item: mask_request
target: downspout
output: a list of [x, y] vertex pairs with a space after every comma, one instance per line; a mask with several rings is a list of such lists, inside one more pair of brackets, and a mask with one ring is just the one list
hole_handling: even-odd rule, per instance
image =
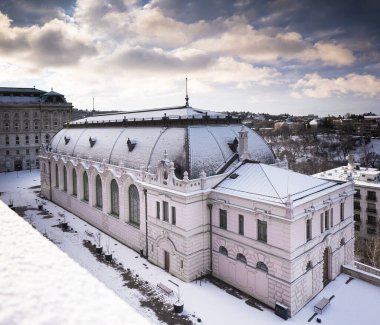
[[213, 204], [209, 203], [210, 204], [207, 204], [209, 210], [209, 214], [210, 230], [209, 229], [210, 233], [210, 275], [212, 275], [213, 271], [213, 260], [212, 256], [213, 252], [212, 247], [212, 210]]
[[52, 183], [51, 176], [51, 162], [49, 159], [49, 183], [50, 197], [50, 201], [52, 201], [52, 185], [51, 181]]
[[145, 204], [145, 222], [146, 238], [146, 259], [148, 259], [148, 224], [147, 207], [147, 189], [144, 189], [143, 192], [144, 192]]

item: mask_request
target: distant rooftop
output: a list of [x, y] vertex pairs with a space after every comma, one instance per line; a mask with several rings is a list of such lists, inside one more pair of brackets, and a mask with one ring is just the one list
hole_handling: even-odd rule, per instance
[[372, 187], [380, 189], [380, 170], [374, 168], [370, 168], [360, 167], [359, 164], [355, 164], [351, 170], [348, 166], [343, 166], [329, 170], [313, 175], [313, 176], [318, 178], [336, 181], [343, 182], [347, 181], [351, 174], [355, 184], [356, 185], [370, 187]]
[[64, 95], [63, 95], [52, 90], [49, 92], [34, 88], [27, 88], [5, 87], [0, 87], [0, 104], [36, 104], [40, 103], [59, 104], [67, 104]]

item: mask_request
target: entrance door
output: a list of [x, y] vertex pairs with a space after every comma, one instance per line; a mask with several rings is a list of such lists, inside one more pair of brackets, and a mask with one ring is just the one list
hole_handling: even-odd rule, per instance
[[15, 160], [14, 165], [14, 167], [15, 171], [19, 171], [22, 170], [22, 160]]
[[170, 268], [170, 256], [169, 252], [165, 251], [164, 252], [164, 267], [165, 271], [169, 272]]
[[324, 252], [323, 259], [323, 286], [326, 286], [330, 281], [329, 273], [330, 269], [330, 252], [329, 248], [326, 248]]

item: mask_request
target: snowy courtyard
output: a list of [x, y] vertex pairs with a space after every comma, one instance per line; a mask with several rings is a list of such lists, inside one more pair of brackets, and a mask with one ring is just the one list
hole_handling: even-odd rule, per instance
[[[57, 246], [71, 258], [118, 295], [123, 300], [140, 314], [155, 324], [167, 323], [172, 324], [270, 324], [285, 323], [285, 321], [274, 314], [274, 311], [251, 299], [247, 305], [248, 297], [218, 282], [208, 280], [186, 283], [172, 276], [163, 270], [153, 265], [140, 255], [87, 223], [69, 212], [51, 202], [40, 198], [40, 179], [39, 170], [34, 170], [0, 174], [0, 199], [6, 204], [13, 203], [16, 212], [20, 215], [38, 231]], [[290, 324], [316, 323], [318, 317], [324, 324], [378, 324], [377, 308], [380, 300], [380, 288], [357, 279], [350, 279], [348, 275], [343, 274], [333, 281], [296, 315], [286, 321]], [[335, 296], [321, 314], [314, 317], [314, 305], [324, 297], [329, 298]], [[184, 301], [184, 312], [179, 315], [172, 313], [172, 305], [179, 298]], [[9, 285], [0, 268], [0, 310], [1, 312], [2, 289]], [[156, 286], [161, 283], [174, 291], [169, 296]], [[103, 254], [96, 254], [94, 244], [99, 240], [103, 250]], [[110, 262], [106, 261], [104, 253], [110, 253], [114, 259]], [[0, 316], [0, 325], [4, 321]], [[67, 227], [62, 225], [67, 221]], [[0, 228], [2, 219], [0, 214]], [[42, 204], [42, 209], [37, 208]]]

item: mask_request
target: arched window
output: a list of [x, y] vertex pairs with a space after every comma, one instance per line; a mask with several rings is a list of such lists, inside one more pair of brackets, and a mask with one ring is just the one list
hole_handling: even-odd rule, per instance
[[102, 208], [103, 204], [102, 195], [102, 183], [101, 179], [99, 175], [97, 175], [96, 180], [96, 206], [100, 208]]
[[77, 174], [75, 168], [73, 168], [72, 173], [72, 182], [73, 192], [72, 194], [76, 196], [77, 194]]
[[58, 170], [58, 166], [56, 163], [55, 168], [55, 170], [56, 184], [55, 184], [58, 189], [59, 186], [59, 175]]
[[111, 182], [111, 214], [118, 216], [119, 216], [119, 190], [118, 185], [115, 179], [114, 178]]
[[66, 191], [67, 191], [67, 170], [65, 165], [63, 168], [63, 190]]
[[256, 268], [261, 270], [265, 272], [268, 272], [268, 268], [265, 263], [264, 263], [260, 261], [258, 263], [257, 261]]
[[87, 172], [84, 172], [83, 175], [83, 200], [87, 202], [89, 201], [89, 185]]
[[237, 260], [245, 264], [247, 264], [247, 262], [246, 258], [243, 254], [239, 253], [238, 253], [236, 257]]
[[136, 186], [132, 184], [129, 188], [129, 221], [137, 225], [140, 225], [140, 213], [139, 209], [140, 205], [139, 200], [139, 194]]
[[226, 248], [227, 247], [221, 246], [219, 248], [219, 253], [224, 254], [222, 255], [228, 256], [228, 252]]

